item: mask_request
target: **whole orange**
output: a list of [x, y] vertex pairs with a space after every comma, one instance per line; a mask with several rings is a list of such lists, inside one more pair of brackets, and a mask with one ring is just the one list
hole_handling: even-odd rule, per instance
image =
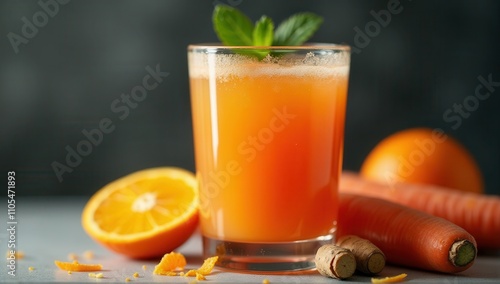
[[418, 128], [412, 128], [392, 134], [377, 144], [363, 162], [360, 172], [362, 176], [387, 183], [404, 182], [431, 184], [466, 191], [480, 193], [484, 192], [484, 185], [483, 178], [477, 163], [467, 149], [456, 140], [446, 134], [440, 129]]

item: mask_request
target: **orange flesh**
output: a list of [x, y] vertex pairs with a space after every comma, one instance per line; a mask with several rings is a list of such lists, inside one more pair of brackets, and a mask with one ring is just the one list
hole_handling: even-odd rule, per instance
[[[139, 181], [132, 185], [126, 190], [117, 191], [111, 194], [106, 201], [103, 202], [94, 214], [94, 219], [98, 222], [101, 229], [108, 232], [123, 235], [127, 235], [152, 231], [161, 224], [169, 223], [183, 213], [183, 212], [175, 207], [183, 206], [182, 202], [188, 204], [193, 198], [193, 192], [186, 190], [169, 191], [165, 190], [165, 184], [169, 184], [170, 188], [184, 188], [183, 181], [172, 181], [164, 177], [160, 177], [152, 179]], [[139, 204], [135, 208], [133, 204]], [[138, 201], [139, 197], [142, 201]], [[143, 215], [147, 215], [146, 219]]]

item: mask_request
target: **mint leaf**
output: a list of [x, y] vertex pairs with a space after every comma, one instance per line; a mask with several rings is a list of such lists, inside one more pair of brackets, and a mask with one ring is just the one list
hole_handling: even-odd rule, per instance
[[264, 15], [257, 21], [255, 27], [253, 31], [253, 45], [256, 46], [268, 46], [272, 45], [273, 39], [274, 29], [274, 25], [272, 19]]
[[[253, 46], [268, 46], [272, 45], [273, 40], [274, 28], [274, 24], [271, 18], [264, 15], [256, 22], [255, 27], [253, 31]], [[269, 54], [269, 50], [255, 50], [254, 54], [260, 59], [265, 58]]]
[[214, 10], [212, 19], [213, 21], [214, 29], [218, 37], [224, 45], [233, 46], [251, 46], [253, 43], [253, 34], [254, 26], [252, 22], [248, 17], [238, 10], [226, 5], [217, 5]]
[[277, 28], [274, 34], [273, 45], [278, 46], [292, 46], [301, 45], [309, 39], [319, 27], [323, 23], [323, 18], [313, 13], [307, 12], [291, 15], [290, 17], [282, 22]]

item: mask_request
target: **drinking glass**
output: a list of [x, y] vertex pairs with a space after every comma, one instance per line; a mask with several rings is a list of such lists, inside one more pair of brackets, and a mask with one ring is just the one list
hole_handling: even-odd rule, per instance
[[344, 128], [350, 59], [350, 47], [345, 45], [322, 44], [288, 47], [244, 47], [209, 45], [188, 46], [188, 57], [196, 168], [200, 197], [200, 222], [205, 256], [218, 255], [220, 267], [252, 271], [285, 271], [314, 269], [314, 255], [320, 246], [334, 241], [338, 209], [338, 184], [342, 163]]

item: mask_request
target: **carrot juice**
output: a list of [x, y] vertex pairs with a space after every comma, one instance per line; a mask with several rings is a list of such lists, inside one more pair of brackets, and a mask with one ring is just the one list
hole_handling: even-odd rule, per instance
[[229, 242], [256, 244], [274, 244], [313, 240], [323, 237], [332, 242], [337, 218], [338, 181], [341, 170], [344, 126], [349, 68], [349, 48], [344, 46], [328, 45], [324, 47], [303, 48], [294, 53], [289, 51], [282, 55], [259, 60], [243, 55], [234, 54], [227, 48], [189, 46], [189, 67], [196, 168], [200, 194], [200, 216], [201, 230], [204, 238]]

